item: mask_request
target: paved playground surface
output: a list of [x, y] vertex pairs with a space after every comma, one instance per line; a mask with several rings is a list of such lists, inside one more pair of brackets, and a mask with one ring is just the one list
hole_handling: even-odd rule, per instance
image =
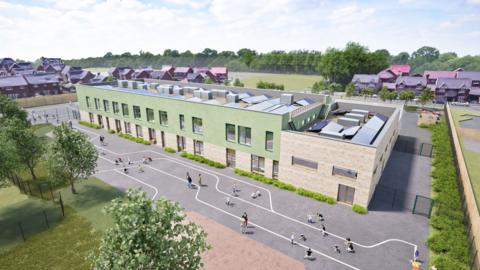
[[[426, 261], [428, 252], [424, 244], [428, 220], [424, 217], [401, 211], [372, 211], [365, 216], [354, 213], [348, 205], [329, 205], [234, 174], [231, 169], [216, 169], [182, 158], [177, 154], [168, 154], [156, 145], [146, 146], [123, 139], [114, 134], [107, 134], [105, 130], [97, 130], [80, 126], [75, 123], [74, 127], [86, 134], [100, 151], [96, 177], [121, 190], [136, 187], [141, 188], [154, 199], [162, 196], [180, 203], [186, 211], [195, 212], [235, 231], [241, 236], [257, 241], [303, 263], [307, 269], [411, 269], [409, 262], [416, 247], [420, 252], [420, 259]], [[307, 223], [307, 214], [322, 213], [326, 219], [323, 223], [329, 235], [323, 237], [320, 229], [323, 222]], [[191, 189], [186, 186], [186, 172], [191, 174], [195, 184], [200, 172], [204, 185]], [[240, 217], [244, 212], [248, 213], [249, 224], [246, 235], [240, 233]], [[120, 158], [134, 162], [129, 167], [129, 174], [122, 173], [123, 165], [115, 165], [113, 160]], [[344, 246], [345, 237], [350, 237], [354, 243], [355, 253], [346, 253]], [[154, 159], [151, 163], [143, 166], [144, 172], [139, 172], [137, 168], [144, 155]], [[313, 248], [315, 261], [302, 260], [307, 247]], [[240, 189], [238, 198], [231, 196], [234, 183]], [[107, 146], [99, 146], [99, 134], [106, 138]], [[254, 200], [249, 195], [258, 189], [262, 195]], [[229, 197], [234, 205], [229, 206], [225, 204], [225, 197]], [[289, 242], [292, 234], [296, 237], [294, 246]], [[307, 241], [299, 240], [299, 234], [305, 234]], [[338, 245], [341, 250], [340, 254], [334, 251], [334, 245]], [[260, 269], [250, 264], [249, 269]], [[237, 254], [239, 260], [246, 254]], [[225, 241], [233, 240], [225, 237]], [[224, 251], [227, 257], [229, 251]]]

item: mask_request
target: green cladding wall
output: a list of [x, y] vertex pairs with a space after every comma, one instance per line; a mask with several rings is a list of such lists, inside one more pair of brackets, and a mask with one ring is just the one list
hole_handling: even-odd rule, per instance
[[[146, 127], [154, 128], [157, 132], [162, 131], [194, 139], [261, 156], [275, 160], [279, 160], [280, 146], [280, 132], [282, 128], [282, 123], [288, 122], [288, 114], [281, 115], [213, 105], [142, 94], [84, 85], [78, 85], [77, 90], [78, 100], [81, 110], [136, 124]], [[238, 126], [243, 126], [251, 128], [251, 146], [238, 144]], [[226, 123], [236, 125], [236, 142], [226, 141]], [[192, 117], [202, 118], [203, 124], [203, 134], [192, 133]], [[273, 151], [265, 151], [265, 144], [266, 130], [274, 133]], [[159, 122], [159, 111], [166, 111], [168, 115], [168, 126], [162, 126]], [[146, 107], [154, 110], [154, 123], [148, 122], [146, 118]], [[134, 119], [133, 105], [141, 107], [141, 119]], [[123, 117], [121, 103], [129, 104], [129, 116]], [[120, 111], [117, 115], [113, 113], [112, 101], [119, 102]], [[179, 117], [182, 113], [185, 118], [185, 129], [181, 131]], [[94, 98], [100, 98], [100, 110], [95, 110]], [[103, 106], [103, 100], [109, 100], [109, 112], [105, 112]], [[87, 109], [86, 96], [90, 97], [90, 108]]]

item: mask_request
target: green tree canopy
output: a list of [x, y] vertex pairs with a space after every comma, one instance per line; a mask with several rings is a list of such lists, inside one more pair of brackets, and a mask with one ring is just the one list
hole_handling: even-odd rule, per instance
[[15, 147], [3, 133], [0, 133], [0, 187], [7, 183], [7, 180], [13, 180], [13, 176], [18, 169], [18, 156], [16, 155], [16, 151]]
[[99, 250], [92, 254], [93, 267], [98, 270], [124, 269], [129, 270], [146, 269], [174, 269], [197, 270], [201, 265], [201, 253], [209, 248], [205, 240], [206, 235], [200, 227], [191, 222], [187, 222], [181, 208], [178, 203], [174, 203], [162, 198], [158, 200], [152, 206], [152, 202], [145, 193], [137, 189], [129, 189], [124, 198], [114, 199], [111, 204], [106, 207], [104, 211], [112, 217], [114, 225], [106, 231], [100, 245]]
[[17, 103], [5, 95], [1, 94], [0, 95], [0, 126], [2, 126], [4, 120], [15, 118], [21, 121], [26, 125], [27, 123], [27, 112], [18, 107]]
[[387, 101], [385, 100], [389, 99], [390, 92], [387, 87], [382, 87], [382, 88], [379, 92], [379, 96], [382, 101]]
[[432, 90], [429, 88], [425, 88], [421, 93], [421, 94], [419, 98], [422, 105], [423, 106], [425, 106], [425, 104], [433, 100], [434, 96]]
[[346, 96], [349, 97], [354, 95], [355, 93], [355, 86], [353, 82], [351, 82], [347, 84], [345, 88]]
[[243, 83], [237, 78], [236, 78], [233, 83], [234, 86], [239, 87], [244, 87], [244, 83]]
[[72, 193], [76, 193], [74, 182], [80, 178], [86, 178], [93, 174], [95, 169], [98, 154], [93, 144], [88, 140], [87, 136], [70, 128], [67, 125], [63, 124], [53, 129], [54, 139], [50, 145], [48, 153], [48, 166], [50, 175], [58, 181], [68, 181], [70, 184]]
[[415, 97], [415, 93], [411, 90], [407, 90], [400, 92], [399, 99], [405, 101], [405, 105], [410, 101], [414, 99]]

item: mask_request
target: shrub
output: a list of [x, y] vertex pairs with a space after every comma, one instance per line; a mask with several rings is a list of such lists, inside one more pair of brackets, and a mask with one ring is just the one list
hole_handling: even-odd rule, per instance
[[439, 124], [428, 127], [432, 134], [433, 154], [432, 165], [433, 169], [431, 173], [432, 181], [432, 187], [436, 194], [434, 197], [435, 201], [435, 206], [430, 220], [430, 224], [435, 230], [433, 234], [428, 238], [427, 243], [430, 250], [436, 255], [432, 263], [439, 269], [468, 269], [469, 254], [468, 253], [468, 241], [465, 230], [464, 219], [464, 214], [462, 210], [460, 195], [457, 183], [457, 176], [455, 168], [453, 153], [451, 147], [451, 140], [448, 131], [448, 127], [443, 119]]
[[79, 125], [80, 123], [81, 125], [96, 129], [100, 129], [101, 127], [101, 126], [94, 123], [92, 123], [85, 121], [79, 121]]
[[108, 133], [111, 134], [117, 133], [114, 131], [116, 130], [109, 129], [108, 128]]
[[235, 168], [234, 171], [237, 175], [245, 176], [260, 182], [278, 187], [278, 188], [294, 192], [298, 194], [303, 196], [312, 198], [319, 201], [325, 202], [329, 204], [334, 204], [337, 202], [334, 198], [315, 192], [306, 190], [302, 188], [298, 188], [293, 185], [286, 183], [276, 179], [269, 178], [260, 174], [250, 172]]
[[170, 153], [175, 153], [176, 152], [173, 148], [169, 147], [164, 147], [164, 151]]
[[368, 213], [368, 209], [362, 206], [355, 204], [352, 206], [352, 210], [356, 213], [361, 214], [363, 215]]
[[185, 152], [182, 152], [180, 156], [192, 160], [199, 162], [203, 164], [206, 164], [212, 167], [219, 168], [225, 168], [225, 165], [221, 163], [208, 159], [198, 155], [188, 153], [184, 151]]
[[418, 127], [423, 128], [429, 128], [430, 125], [422, 123], [423, 124], [418, 125]]
[[144, 138], [138, 138], [126, 133], [118, 132], [118, 136], [124, 138], [128, 139], [135, 142], [144, 144], [145, 145], [151, 145], [151, 142], [143, 139]]

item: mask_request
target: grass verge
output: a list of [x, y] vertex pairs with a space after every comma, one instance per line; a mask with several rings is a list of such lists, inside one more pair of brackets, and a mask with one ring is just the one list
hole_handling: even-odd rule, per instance
[[320, 193], [307, 190], [302, 188], [298, 188], [293, 185], [286, 183], [282, 182], [279, 180], [266, 177], [260, 174], [244, 171], [240, 169], [235, 168], [234, 172], [239, 175], [248, 177], [255, 180], [260, 182], [278, 187], [278, 188], [294, 192], [302, 196], [307, 197], [330, 204], [336, 204], [336, 200], [333, 198], [326, 195]]
[[79, 121], [79, 125], [80, 124], [84, 126], [96, 129], [100, 129], [101, 127], [100, 125], [93, 123], [92, 123], [85, 121]]
[[138, 138], [126, 133], [119, 132], [118, 135], [120, 137], [128, 139], [135, 142], [144, 144], [145, 145], [151, 145], [151, 142], [143, 139], [144, 138]]

